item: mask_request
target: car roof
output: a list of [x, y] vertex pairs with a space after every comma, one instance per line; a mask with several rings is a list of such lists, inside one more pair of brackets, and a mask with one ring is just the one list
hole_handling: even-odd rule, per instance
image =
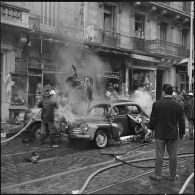
[[138, 105], [137, 103], [132, 100], [120, 99], [116, 99], [118, 100], [102, 100], [97, 102], [93, 104], [93, 106], [100, 105], [111, 105], [109, 106], [121, 105], [128, 104], [126, 103]]

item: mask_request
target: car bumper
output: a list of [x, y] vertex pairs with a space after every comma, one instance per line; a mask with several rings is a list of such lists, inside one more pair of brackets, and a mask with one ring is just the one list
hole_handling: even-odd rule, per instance
[[80, 139], [91, 140], [91, 136], [88, 134], [83, 134], [81, 130], [79, 129], [74, 129], [68, 132], [68, 138], [75, 139]]
[[74, 134], [68, 134], [68, 138], [75, 139], [80, 139], [91, 140], [91, 136], [90, 135], [86, 135]]

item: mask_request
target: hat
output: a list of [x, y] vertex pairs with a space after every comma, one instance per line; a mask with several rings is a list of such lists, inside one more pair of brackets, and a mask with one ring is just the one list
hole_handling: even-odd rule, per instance
[[191, 92], [188, 93], [189, 96], [193, 96], [193, 93]]
[[50, 95], [55, 95], [57, 93], [53, 90], [51, 90], [50, 93]]

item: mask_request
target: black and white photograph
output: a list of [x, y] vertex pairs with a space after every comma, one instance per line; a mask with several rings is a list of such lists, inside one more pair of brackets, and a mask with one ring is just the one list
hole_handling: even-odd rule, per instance
[[1, 102], [1, 194], [194, 194], [194, 18], [194, 1], [127, 1], [111, 1], [12, 1], [0, 1], [1, 13]]

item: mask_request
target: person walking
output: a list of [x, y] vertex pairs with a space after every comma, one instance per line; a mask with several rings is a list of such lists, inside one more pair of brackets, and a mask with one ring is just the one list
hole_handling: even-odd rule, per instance
[[[172, 98], [173, 91], [173, 87], [168, 84], [163, 84], [163, 93], [164, 97], [160, 100], [153, 103], [152, 110], [150, 118], [149, 129], [154, 130], [155, 146], [156, 153], [155, 168], [155, 174], [148, 176], [152, 179], [159, 181], [162, 179], [162, 169], [164, 153], [166, 147], [169, 157], [169, 171], [170, 175], [169, 180], [173, 182], [176, 178], [177, 160], [178, 140], [178, 136], [180, 140], [181, 140], [185, 134], [185, 125], [184, 112], [182, 106]], [[179, 131], [177, 130], [179, 126]]]
[[193, 137], [194, 125], [194, 99], [193, 94], [191, 91], [188, 95], [189, 98], [186, 105], [186, 116], [188, 120], [189, 126], [189, 138], [192, 139], [193, 139], [194, 135]]
[[41, 108], [42, 108], [41, 117], [42, 121], [41, 126], [41, 136], [40, 138], [41, 144], [44, 144], [44, 140], [47, 136], [49, 133], [49, 138], [51, 146], [54, 146], [55, 144], [54, 138], [57, 133], [56, 128], [54, 122], [54, 109], [59, 107], [58, 106], [57, 104], [53, 99], [53, 95], [55, 95], [55, 91], [53, 90], [51, 90], [51, 91], [47, 89], [45, 92], [45, 93], [42, 100], [38, 103], [38, 107]]

